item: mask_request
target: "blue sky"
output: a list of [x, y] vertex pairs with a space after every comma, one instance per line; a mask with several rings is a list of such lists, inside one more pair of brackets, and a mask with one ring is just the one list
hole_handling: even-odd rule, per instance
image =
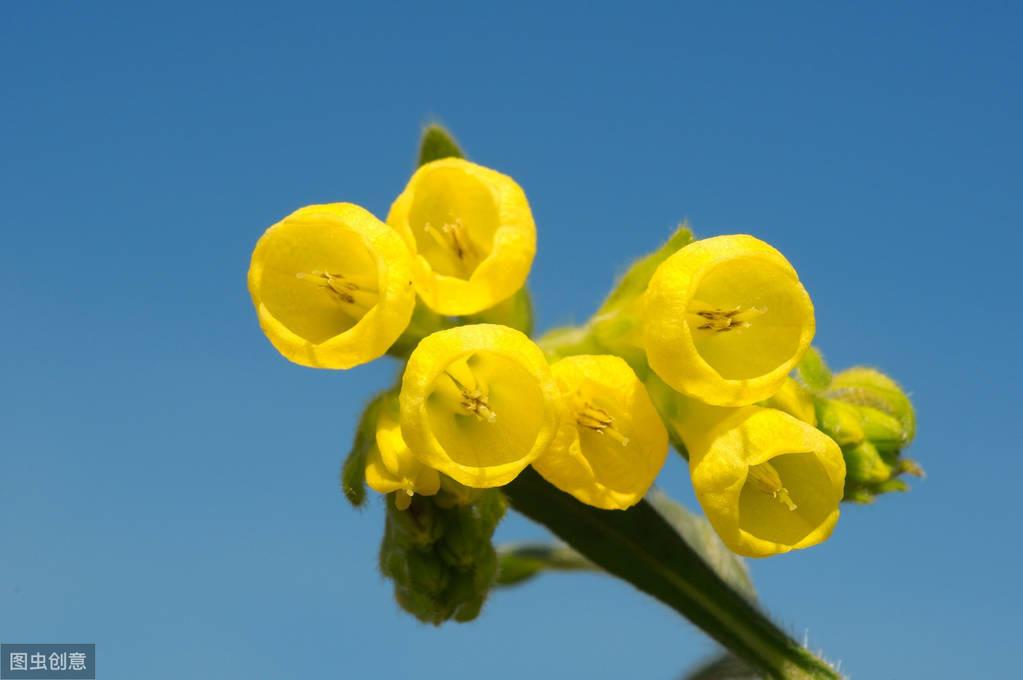
[[[1014, 440], [1019, 411], [1021, 155], [1021, 9], [1009, 3], [761, 3], [578, 5], [223, 4], [18, 3], [0, 8], [0, 225], [0, 641], [96, 643], [103, 678], [361, 677], [372, 672], [445, 678], [592, 677], [670, 678], [714, 648], [700, 633], [661, 605], [601, 576], [553, 576], [492, 597], [479, 621], [428, 629], [400, 612], [374, 566], [382, 522], [381, 504], [357, 513], [344, 503], [335, 480], [361, 401], [396, 370], [383, 362], [343, 373], [302, 369], [279, 357], [259, 332], [244, 284], [249, 255], [263, 229], [302, 204], [342, 200], [360, 203], [381, 217], [409, 177], [420, 126], [433, 118], [449, 124], [474, 159], [513, 175], [526, 190], [538, 221], [539, 251], [531, 277], [541, 328], [587, 318], [627, 260], [656, 246], [683, 217], [702, 235], [749, 231], [777, 245], [797, 267], [817, 306], [818, 342], [835, 368], [868, 362], [896, 376], [913, 393], [921, 426], [912, 451], [930, 474], [908, 494], [845, 510], [834, 537], [820, 548], [751, 564], [762, 599], [780, 620], [859, 679], [1005, 677], [1018, 669], [1020, 447]], [[684, 466], [672, 457], [659, 484], [691, 504]], [[498, 530], [503, 540], [545, 537], [542, 529], [512, 516]]]

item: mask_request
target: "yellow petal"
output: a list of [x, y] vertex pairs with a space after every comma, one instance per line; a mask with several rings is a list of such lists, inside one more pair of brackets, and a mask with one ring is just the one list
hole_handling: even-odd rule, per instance
[[534, 468], [551, 483], [585, 503], [604, 509], [626, 509], [642, 499], [663, 466], [668, 450], [667, 433], [644, 386], [626, 362], [615, 355], [579, 355], [562, 359], [551, 366], [563, 400], [564, 414], [558, 434], [548, 451], [533, 463]]
[[748, 235], [730, 235], [697, 241], [679, 250], [658, 267], [644, 296], [644, 344], [649, 365], [663, 381], [678, 391], [717, 406], [742, 406], [761, 401], [776, 393], [809, 346], [815, 331], [813, 306], [794, 269], [776, 249]]
[[438, 492], [440, 485], [439, 473], [425, 465], [411, 452], [401, 436], [396, 401], [384, 405], [379, 414], [376, 426], [375, 445], [371, 450], [367, 461], [366, 474], [367, 484], [376, 491], [383, 493], [395, 491], [407, 494], [413, 493], [426, 496], [434, 495]]
[[401, 429], [404, 439], [415, 456], [426, 465], [467, 486], [478, 488], [494, 487], [508, 483], [545, 450], [555, 435], [560, 417], [557, 386], [542, 352], [527, 336], [511, 328], [487, 323], [457, 327], [435, 333], [422, 340], [410, 357], [403, 377], [400, 398]]
[[536, 241], [535, 226], [528, 202], [522, 189], [510, 177], [462, 159], [447, 158], [421, 165], [392, 206], [387, 221], [402, 237], [413, 254], [413, 274], [417, 292], [429, 307], [440, 314], [451, 315], [473, 314], [493, 306], [514, 294], [525, 284], [535, 253]]
[[382, 356], [408, 325], [415, 302], [410, 255], [402, 240], [366, 210], [353, 204], [339, 203], [301, 208], [267, 230], [253, 252], [247, 284], [264, 333], [281, 354], [300, 365], [321, 368], [347, 369]]
[[811, 425], [816, 426], [816, 416], [813, 396], [797, 381], [790, 377], [785, 380], [779, 390], [764, 403], [765, 406], [783, 411]]
[[783, 553], [816, 545], [829, 537], [838, 519], [845, 478], [845, 463], [839, 446], [820, 431], [788, 414], [774, 409], [751, 407], [732, 409], [695, 407], [682, 422], [681, 429], [690, 457], [690, 471], [696, 496], [709, 520], [725, 544], [734, 551], [745, 556], [760, 557]]

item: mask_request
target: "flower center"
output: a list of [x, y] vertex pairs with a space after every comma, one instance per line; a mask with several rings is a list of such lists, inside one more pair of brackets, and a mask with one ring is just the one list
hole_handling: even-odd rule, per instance
[[696, 328], [700, 330], [716, 333], [727, 332], [738, 329], [749, 328], [752, 320], [766, 313], [768, 309], [756, 306], [747, 308], [736, 306], [727, 310], [696, 302], [689, 313]]
[[614, 418], [604, 409], [596, 406], [585, 400], [576, 411], [576, 423], [599, 434], [605, 435], [622, 445], [623, 447], [628, 445], [629, 439], [620, 433], [614, 426]]
[[443, 373], [451, 380], [459, 391], [461, 396], [459, 406], [468, 413], [475, 416], [478, 421], [492, 423], [496, 421], [497, 415], [490, 407], [488, 400], [488, 393], [487, 386], [470, 369], [469, 373], [474, 384], [470, 386], [465, 384], [453, 375], [448, 369]]
[[749, 468], [748, 477], [759, 491], [769, 495], [777, 501], [787, 507], [789, 511], [795, 511], [798, 507], [793, 501], [788, 491], [783, 485], [781, 478], [777, 470], [768, 461], [760, 464], [754, 465]]
[[344, 307], [349, 314], [356, 314], [359, 318], [370, 308], [375, 305], [378, 297], [376, 289], [367, 280], [342, 274], [316, 270], [310, 273], [302, 272], [297, 273], [296, 277], [326, 291], [329, 296]]
[[423, 227], [424, 231], [440, 248], [447, 256], [454, 269], [467, 279], [482, 259], [479, 248], [472, 239], [467, 228], [458, 217], [453, 217], [444, 222], [439, 228], [434, 226], [431, 222], [426, 222]]

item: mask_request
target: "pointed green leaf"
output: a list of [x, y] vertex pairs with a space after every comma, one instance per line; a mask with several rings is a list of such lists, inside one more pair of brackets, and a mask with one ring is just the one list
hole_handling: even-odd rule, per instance
[[726, 652], [722, 652], [703, 663], [683, 676], [683, 680], [756, 680], [760, 677], [745, 662]]
[[728, 549], [719, 538], [707, 519], [691, 512], [658, 489], [652, 489], [646, 499], [678, 532], [682, 537], [720, 577], [736, 591], [751, 602], [756, 602], [757, 596], [746, 565], [743, 559]]
[[693, 233], [687, 222], [682, 222], [663, 245], [656, 250], [635, 261], [621, 277], [602, 305], [598, 314], [605, 312], [631, 300], [642, 294], [646, 289], [653, 274], [660, 265], [670, 256], [693, 241]]
[[346, 497], [354, 507], [359, 507], [364, 503], [366, 494], [365, 473], [366, 461], [371, 448], [375, 443], [375, 431], [378, 414], [385, 401], [392, 393], [389, 389], [375, 395], [365, 407], [355, 432], [351, 449], [344, 462], [341, 473], [341, 487]]
[[421, 166], [432, 161], [448, 157], [465, 158], [464, 154], [451, 134], [441, 125], [435, 123], [427, 126], [424, 130], [421, 138], [417, 165]]
[[600, 571], [597, 567], [567, 546], [529, 543], [501, 546], [498, 550], [499, 571], [495, 586], [508, 586], [521, 584], [546, 571]]

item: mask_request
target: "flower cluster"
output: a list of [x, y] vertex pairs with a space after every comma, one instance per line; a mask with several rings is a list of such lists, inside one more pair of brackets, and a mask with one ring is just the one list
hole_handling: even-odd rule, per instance
[[[394, 579], [402, 606], [428, 621], [473, 618], [494, 575], [490, 537], [504, 507], [498, 491], [530, 466], [551, 484], [585, 504], [611, 511], [626, 510], [644, 498], [665, 462], [670, 442], [687, 458], [697, 498], [722, 541], [739, 555], [766, 556], [817, 544], [831, 535], [843, 499], [864, 501], [901, 486], [898, 474], [920, 470], [899, 455], [913, 436], [912, 407], [896, 384], [875, 370], [857, 369], [832, 377], [811, 345], [815, 329], [814, 307], [793, 266], [778, 250], [750, 235], [728, 235], [694, 241], [684, 225], [659, 249], [632, 265], [588, 323], [530, 339], [531, 315], [526, 283], [536, 249], [536, 228], [526, 195], [512, 178], [465, 160], [452, 144], [422, 162], [382, 222], [360, 206], [344, 203], [303, 207], [268, 229], [254, 250], [247, 282], [262, 328], [280, 354], [301, 365], [344, 370], [389, 354], [404, 362], [399, 382], [379, 395], [365, 411], [343, 475], [345, 492], [360, 504], [364, 486], [392, 496], [380, 565]], [[463, 534], [472, 525], [470, 548]]]

